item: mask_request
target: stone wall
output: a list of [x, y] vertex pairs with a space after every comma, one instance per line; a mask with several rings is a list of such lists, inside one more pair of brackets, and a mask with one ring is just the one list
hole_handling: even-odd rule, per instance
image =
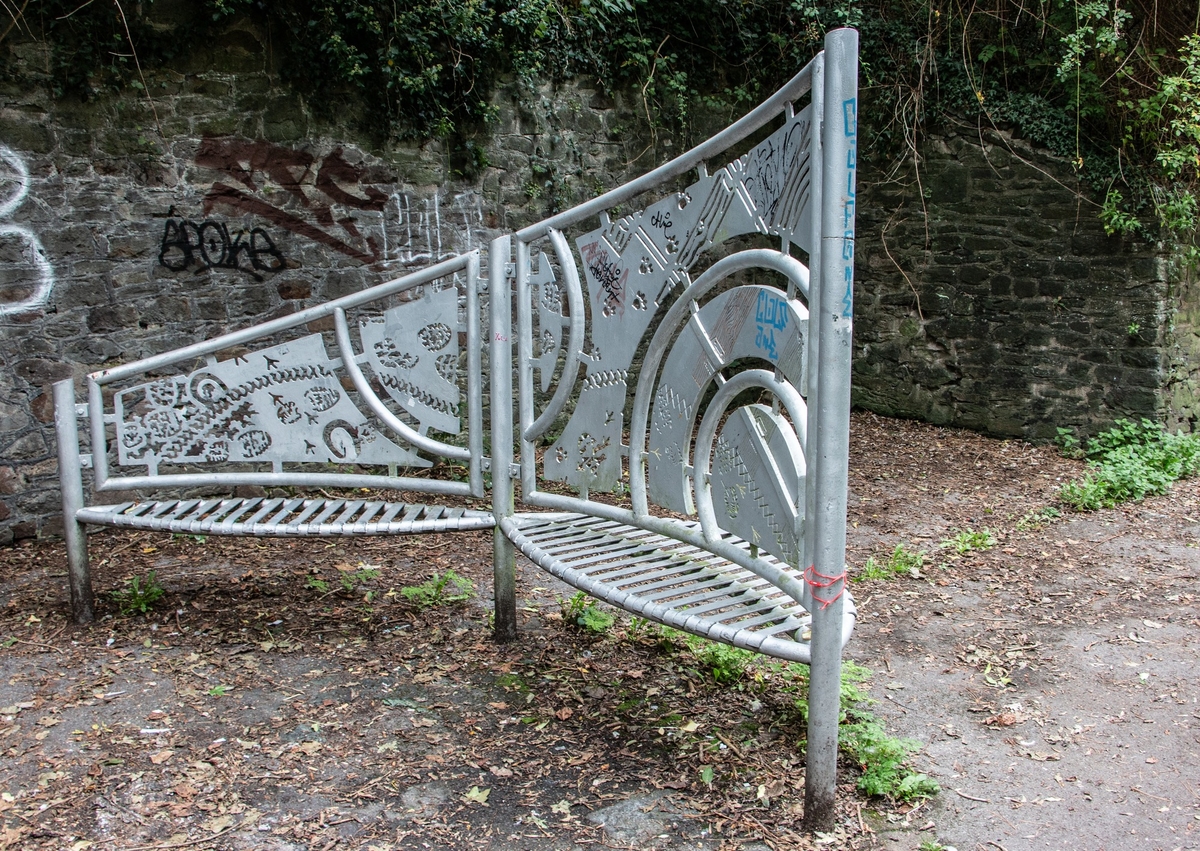
[[[134, 92], [85, 102], [54, 98], [36, 69], [46, 67], [45, 49], [34, 43], [2, 42], [27, 71], [21, 80], [0, 80], [0, 542], [57, 531], [59, 507], [50, 385], [54, 381], [190, 343], [354, 291], [466, 249], [619, 184], [678, 152], [668, 137], [640, 138], [636, 94], [625, 105], [582, 85], [500, 90], [484, 167], [465, 180], [441, 143], [372, 145], [347, 128], [358, 106], [348, 97], [342, 123], [317, 120], [305, 99], [279, 84], [267, 50], [251, 28], [199, 49], [185, 65], [149, 78], [150, 101]], [[1188, 281], [1175, 285], [1154, 248], [1104, 236], [1092, 205], [1078, 199], [1069, 167], [1008, 137], [947, 130], [925, 145], [920, 173], [889, 181], [860, 168], [855, 403], [864, 408], [1004, 434], [1048, 439], [1059, 424], [1094, 429], [1121, 415], [1194, 417], [1200, 306]]]
[[1171, 315], [1200, 319], [1191, 291], [1179, 287], [1181, 272], [1157, 247], [1104, 233], [1094, 204], [1081, 191], [1068, 164], [1007, 135], [970, 128], [946, 128], [923, 143], [919, 172], [908, 171], [889, 181], [866, 181], [860, 194], [856, 294], [854, 404], [881, 413], [970, 428], [998, 435], [1052, 440], [1058, 427], [1077, 427], [1093, 433], [1120, 417], [1192, 419], [1194, 413], [1173, 410], [1182, 405], [1194, 411], [1195, 359], [1171, 332]]
[[619, 105], [584, 86], [500, 91], [486, 169], [470, 181], [461, 179], [441, 142], [370, 148], [344, 126], [316, 120], [305, 100], [279, 84], [263, 44], [249, 28], [199, 51], [187, 66], [149, 78], [150, 101], [133, 92], [87, 102], [55, 98], [35, 69], [47, 67], [44, 48], [34, 43], [0, 44], [21, 54], [25, 78], [0, 82], [0, 544], [60, 529], [51, 383], [194, 342], [379, 283], [442, 258], [484, 245], [494, 234], [527, 224], [649, 168], [654, 156], [618, 128]]

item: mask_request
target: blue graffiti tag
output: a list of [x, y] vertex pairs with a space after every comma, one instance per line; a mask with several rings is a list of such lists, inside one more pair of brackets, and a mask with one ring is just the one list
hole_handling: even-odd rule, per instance
[[857, 104], [856, 97], [843, 102], [844, 134], [849, 141], [846, 165], [847, 172], [846, 199], [844, 203], [844, 225], [842, 255], [846, 288], [843, 300], [843, 317], [851, 319], [853, 312], [853, 289], [854, 223], [856, 196], [856, 147], [857, 125]]
[[789, 313], [786, 299], [760, 290], [757, 298], [756, 315], [757, 330], [755, 344], [757, 348], [766, 353], [770, 360], [778, 361], [778, 351], [774, 331], [787, 329]]

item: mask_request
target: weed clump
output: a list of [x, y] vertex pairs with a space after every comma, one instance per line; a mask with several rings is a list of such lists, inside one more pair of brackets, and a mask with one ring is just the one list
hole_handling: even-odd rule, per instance
[[942, 549], [952, 549], [959, 555], [965, 555], [972, 552], [988, 550], [995, 546], [997, 541], [991, 530], [985, 528], [980, 530], [963, 530], [938, 544]]
[[[1161, 424], [1145, 419], [1137, 423], [1123, 419], [1117, 421], [1113, 428], [1089, 439], [1083, 454], [1090, 468], [1083, 478], [1067, 483], [1060, 489], [1058, 500], [1080, 511], [1108, 508], [1128, 501], [1138, 501], [1147, 496], [1166, 493], [1174, 481], [1195, 475], [1200, 466], [1200, 434], [1172, 434]], [[1078, 442], [1071, 434], [1059, 434], [1065, 453], [1078, 452]]]
[[[847, 659], [842, 662], [839, 699], [840, 707], [839, 748], [843, 756], [855, 762], [862, 771], [856, 787], [865, 794], [907, 801], [933, 796], [940, 791], [938, 784], [926, 775], [911, 768], [907, 759], [921, 747], [918, 741], [888, 736], [880, 720], [867, 708], [874, 702], [863, 687], [873, 672]], [[684, 651], [696, 665], [689, 670], [694, 677], [712, 680], [715, 686], [760, 694], [772, 691], [786, 696], [799, 721], [805, 724], [808, 720], [809, 670], [807, 665], [764, 657], [745, 650], [684, 633], [670, 627], [653, 625], [639, 619], [625, 635], [626, 639], [656, 638], [658, 649], [665, 651]], [[711, 787], [715, 774], [710, 766], [701, 770], [700, 780]]]
[[430, 579], [418, 585], [402, 587], [400, 593], [405, 599], [423, 609], [454, 603], [463, 602], [469, 599], [474, 592], [473, 583], [468, 579], [458, 575], [451, 569], [442, 574], [434, 573]]
[[581, 630], [601, 635], [607, 634], [617, 621], [615, 615], [600, 608], [595, 600], [590, 599], [584, 592], [580, 591], [567, 600], [560, 601], [564, 622]]
[[147, 614], [165, 594], [165, 590], [158, 581], [154, 570], [149, 570], [144, 578], [134, 576], [128, 579], [124, 588], [112, 591], [109, 596], [118, 606], [120, 616], [125, 617], [135, 614]]
[[868, 558], [859, 572], [853, 577], [853, 581], [878, 580], [886, 580], [901, 576], [921, 577], [921, 570], [925, 561], [925, 552], [909, 550], [901, 543], [896, 545], [895, 549], [886, 562], [879, 562], [873, 556]]
[[871, 796], [886, 796], [901, 800], [910, 800], [934, 795], [940, 791], [938, 784], [923, 773], [914, 772], [906, 763], [907, 758], [921, 746], [914, 740], [891, 737], [874, 717], [856, 722], [842, 725], [839, 734], [842, 751], [859, 763], [862, 773], [857, 784], [859, 790]]

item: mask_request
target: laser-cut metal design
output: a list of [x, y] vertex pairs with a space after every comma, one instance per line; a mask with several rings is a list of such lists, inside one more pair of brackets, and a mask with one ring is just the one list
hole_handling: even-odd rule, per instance
[[354, 405], [339, 384], [333, 363], [319, 335], [310, 335], [293, 341], [213, 363], [198, 371], [132, 387], [116, 393], [114, 406], [119, 465], [145, 465], [149, 475], [156, 475], [160, 466], [233, 462], [301, 462], [428, 466], [429, 462], [389, 439]]

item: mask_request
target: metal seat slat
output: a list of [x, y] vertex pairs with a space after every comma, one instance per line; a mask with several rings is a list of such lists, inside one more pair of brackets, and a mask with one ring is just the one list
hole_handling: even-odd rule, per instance
[[151, 519], [156, 520], [164, 514], [171, 512], [180, 503], [174, 499], [153, 504], [152, 508], [145, 516]]
[[426, 506], [419, 503], [413, 503], [408, 505], [401, 520], [403, 522], [411, 522], [425, 510]]
[[335, 526], [343, 526], [360, 508], [364, 504], [364, 500], [352, 500], [347, 503], [341, 513], [336, 520], [332, 521]]
[[172, 512], [172, 520], [175, 522], [183, 522], [191, 515], [200, 503], [198, 499], [179, 501]]
[[274, 526], [289, 525], [284, 522], [286, 518], [294, 513], [297, 507], [303, 504], [303, 499], [293, 498], [284, 501], [277, 512], [267, 521], [267, 525]]
[[391, 524], [398, 513], [407, 508], [407, 504], [403, 503], [387, 503], [383, 512], [378, 521], [380, 524]]
[[303, 508], [292, 521], [291, 525], [297, 527], [305, 523], [324, 506], [325, 500], [310, 499], [304, 501]]
[[284, 502], [284, 498], [272, 498], [261, 503], [250, 517], [243, 521], [244, 526], [251, 527], [261, 522], [264, 517], [279, 508]]
[[323, 525], [331, 515], [337, 511], [345, 504], [345, 500], [336, 499], [334, 500], [326, 500], [322, 509], [312, 520], [309, 525], [319, 527]]
[[245, 500], [235, 499], [228, 499], [219, 501], [209, 509], [203, 513], [203, 519], [198, 522], [193, 522], [187, 531], [195, 533], [208, 533], [213, 531], [214, 527], [220, 527], [231, 512], [238, 510], [245, 504]]
[[735, 583], [731, 577], [719, 575], [713, 576], [710, 572], [705, 576], [699, 576], [684, 573], [664, 578], [647, 584], [640, 584], [628, 589], [654, 602], [670, 601], [672, 606], [687, 605], [675, 599], [686, 596], [697, 601], [706, 600], [716, 596], [729, 596], [730, 588]]
[[263, 503], [263, 498], [253, 498], [242, 501], [231, 510], [225, 513], [219, 523], [218, 534], [229, 534], [238, 522], [239, 518], [256, 511]]

